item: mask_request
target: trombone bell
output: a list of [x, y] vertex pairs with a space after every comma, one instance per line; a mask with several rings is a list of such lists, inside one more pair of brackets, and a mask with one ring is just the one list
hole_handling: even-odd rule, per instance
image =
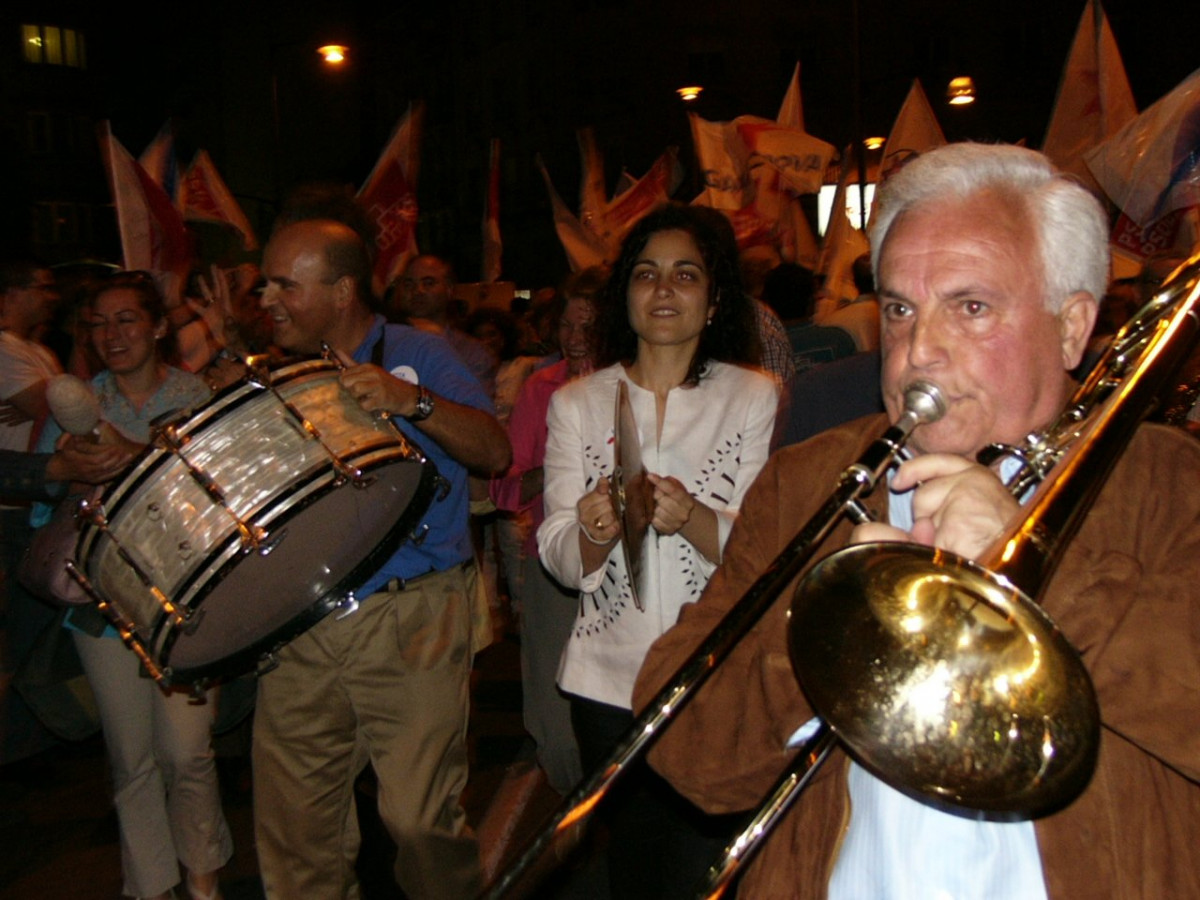
[[1043, 815], [1066, 805], [1084, 789], [1093, 771], [1099, 740], [1099, 711], [1092, 684], [1079, 656], [1040, 607], [1002, 576], [944, 550], [904, 543], [870, 543], [847, 547], [817, 564], [795, 593], [789, 617], [789, 645], [793, 666], [815, 712], [824, 718], [860, 764], [894, 788], [947, 811], [975, 818], [1009, 821]]

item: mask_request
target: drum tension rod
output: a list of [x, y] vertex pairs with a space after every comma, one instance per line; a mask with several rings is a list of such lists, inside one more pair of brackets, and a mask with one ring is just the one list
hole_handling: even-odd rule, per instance
[[[77, 515], [91, 524], [112, 541], [120, 558], [135, 574], [173, 624], [189, 633], [194, 630], [198, 624], [190, 610], [184, 614], [153, 581], [147, 572], [137, 562], [110, 529], [102, 505], [81, 501]], [[95, 598], [101, 596], [90, 588], [90, 582], [86, 585], [81, 580], [80, 585]]]
[[238, 530], [242, 552], [261, 551], [267, 532], [259, 526], [247, 524], [227, 503], [225, 494], [218, 483], [205, 471], [190, 461], [182, 452], [189, 440], [180, 436], [174, 425], [168, 424], [154, 430], [153, 440], [156, 446], [168, 451], [182, 463], [192, 478], [205, 492], [213, 503], [227, 513]]

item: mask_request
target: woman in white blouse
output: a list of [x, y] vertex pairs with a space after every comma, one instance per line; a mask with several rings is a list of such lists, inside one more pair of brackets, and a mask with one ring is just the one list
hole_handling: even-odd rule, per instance
[[[572, 718], [585, 770], [598, 764], [630, 725], [632, 685], [649, 645], [674, 623], [683, 604], [696, 601], [716, 566], [744, 493], [767, 459], [777, 400], [775, 384], [756, 369], [759, 347], [752, 300], [741, 291], [733, 229], [721, 214], [704, 208], [668, 205], [641, 220], [626, 239], [599, 306], [597, 373], [562, 387], [551, 399], [544, 470], [546, 519], [537, 532], [542, 563], [563, 585], [580, 591], [576, 622], [561, 662], [558, 682], [572, 703]], [[725, 836], [724, 823], [708, 822], [645, 767], [628, 774], [624, 795], [609, 804], [610, 870], [613, 897], [689, 895]], [[639, 433], [641, 457], [655, 492], [648, 548], [634, 603], [611, 494], [615, 401], [619, 382], [625, 382]]]

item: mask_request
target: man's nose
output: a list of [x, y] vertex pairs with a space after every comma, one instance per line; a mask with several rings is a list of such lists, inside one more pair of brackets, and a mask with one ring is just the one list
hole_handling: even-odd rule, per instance
[[917, 315], [910, 330], [908, 357], [913, 366], [922, 368], [937, 364], [946, 358], [946, 345], [944, 327], [936, 315]]

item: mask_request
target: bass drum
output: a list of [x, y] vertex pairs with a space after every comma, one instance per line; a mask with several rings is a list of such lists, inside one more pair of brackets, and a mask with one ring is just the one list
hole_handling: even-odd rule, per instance
[[162, 685], [199, 684], [245, 672], [339, 606], [352, 607], [350, 594], [414, 534], [441, 481], [433, 464], [387, 420], [370, 415], [338, 384], [339, 366], [322, 359], [283, 364], [225, 390], [199, 409], [162, 430], [161, 436], [121, 481], [111, 484], [81, 529], [76, 558], [97, 604]]

